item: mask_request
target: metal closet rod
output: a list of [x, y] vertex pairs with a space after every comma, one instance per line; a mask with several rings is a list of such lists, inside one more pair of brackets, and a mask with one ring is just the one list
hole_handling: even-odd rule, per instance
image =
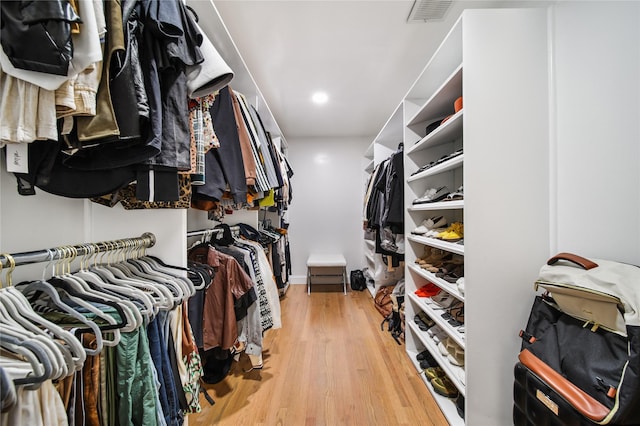
[[[187, 233], [187, 237], [199, 236], [202, 235], [218, 233], [222, 233], [224, 229], [222, 228], [210, 228], [206, 229], [193, 231], [188, 231]], [[229, 227], [229, 228], [231, 232], [236, 232], [240, 230], [240, 227], [236, 225], [232, 226]]]
[[[148, 248], [154, 246], [156, 242], [156, 238], [153, 233], [147, 232], [141, 235], [143, 236], [102, 242], [81, 244], [73, 246], [61, 246], [56, 248], [34, 251], [9, 254], [15, 261], [15, 266], [53, 261], [61, 259], [64, 255], [61, 256], [65, 247], [67, 248], [72, 247], [76, 256], [82, 256], [93, 253], [99, 253], [123, 248], [132, 243], [138, 247], [143, 247]], [[10, 266], [9, 258], [4, 254], [0, 254], [0, 263], [3, 269]]]

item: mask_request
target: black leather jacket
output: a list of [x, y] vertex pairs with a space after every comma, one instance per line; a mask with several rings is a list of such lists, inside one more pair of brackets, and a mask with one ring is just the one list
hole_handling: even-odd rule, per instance
[[1, 0], [0, 5], [1, 14], [0, 35], [0, 42], [5, 53], [14, 67], [22, 69], [59, 75], [67, 75], [69, 63], [73, 56], [73, 46], [71, 38], [71, 27], [73, 23], [80, 23], [81, 19], [76, 13], [68, 0]]

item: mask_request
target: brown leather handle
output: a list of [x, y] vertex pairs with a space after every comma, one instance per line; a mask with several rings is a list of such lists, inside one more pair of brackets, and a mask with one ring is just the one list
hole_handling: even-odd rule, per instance
[[601, 403], [583, 391], [554, 370], [528, 350], [524, 348], [519, 355], [520, 362], [540, 378], [585, 417], [595, 422], [601, 421], [609, 414], [610, 410]]
[[547, 265], [552, 265], [561, 260], [565, 260], [573, 263], [581, 267], [586, 270], [590, 270], [599, 266], [598, 264], [580, 256], [570, 253], [563, 252], [559, 253], [547, 261]]

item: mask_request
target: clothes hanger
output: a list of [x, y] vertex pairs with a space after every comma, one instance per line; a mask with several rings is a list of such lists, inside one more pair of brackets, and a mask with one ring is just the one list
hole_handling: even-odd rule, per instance
[[[11, 317], [18, 321], [25, 328], [37, 334], [41, 334], [50, 339], [48, 335], [52, 334], [57, 340], [50, 340], [60, 346], [63, 352], [69, 351], [73, 362], [69, 369], [77, 371], [83, 367], [86, 356], [83, 346], [73, 334], [44, 318], [35, 312], [32, 308], [29, 302], [20, 291], [13, 286], [0, 289], [0, 301], [6, 309]], [[5, 254], [4, 256], [13, 264], [13, 257]], [[0, 288], [2, 283], [0, 279]]]
[[[121, 319], [119, 323], [110, 313], [106, 313], [91, 303], [87, 303], [87, 309], [111, 324], [110, 326], [102, 326], [101, 329], [104, 330], [118, 329], [126, 327], [128, 323], [127, 315], [122, 305], [116, 302], [99, 297], [85, 290], [83, 286], [77, 281], [81, 279], [72, 275], [74, 274], [66, 274], [68, 275], [54, 276], [48, 280], [55, 288], [60, 288], [66, 292], [72, 300], [80, 299], [83, 301], [93, 302], [97, 304], [113, 308]], [[83, 263], [86, 259], [86, 254], [80, 263], [80, 269], [83, 269]]]
[[81, 269], [72, 275], [82, 279], [86, 290], [92, 293], [121, 304], [125, 309], [129, 323], [128, 327], [123, 328], [123, 331], [132, 331], [142, 325], [148, 320], [152, 313], [152, 305], [150, 310], [148, 299], [140, 292], [135, 292], [131, 288], [123, 286], [117, 286], [109, 283], [103, 276], [108, 273], [101, 271], [102, 275], [98, 273], [98, 245], [92, 245], [92, 253], [94, 264], [87, 269]]
[[135, 258], [142, 262], [147, 263], [150, 267], [152, 269], [166, 276], [170, 281], [174, 281], [181, 287], [184, 297], [182, 299], [189, 298], [195, 294], [195, 289], [191, 281], [177, 271], [187, 272], [190, 271], [186, 268], [168, 264], [157, 257], [146, 254], [146, 245], [140, 244], [137, 248], [137, 254]]
[[176, 271], [188, 272], [189, 270], [186, 268], [167, 264], [160, 259], [146, 253], [146, 246], [143, 244], [139, 244], [136, 258], [149, 264], [151, 268], [152, 268], [165, 274], [173, 279], [178, 280], [180, 285], [184, 288], [189, 298], [195, 294], [195, 289], [192, 283], [186, 278]]
[[[11, 303], [11, 299], [5, 293], [1, 303], [2, 309], [2, 332], [15, 338], [22, 340], [28, 340], [39, 343], [43, 351], [47, 353], [47, 358], [51, 363], [52, 373], [49, 375], [54, 378], [60, 378], [65, 377], [69, 374], [69, 370], [75, 372], [75, 366], [70, 351], [64, 349], [47, 335], [45, 335], [35, 327], [30, 330], [24, 327], [30, 325], [26, 320], [26, 324], [22, 324], [18, 321], [23, 318], [20, 313], [20, 309], [16, 309]], [[7, 283], [12, 283], [11, 274], [15, 268], [15, 261], [12, 256], [4, 254], [10, 263], [10, 268], [6, 275], [7, 279]]]
[[186, 289], [181, 284], [181, 282], [176, 282], [175, 277], [167, 275], [153, 268], [147, 263], [137, 258], [130, 258], [122, 265], [126, 265], [133, 274], [137, 277], [146, 279], [157, 285], [163, 285], [169, 289], [172, 293], [173, 307], [180, 305], [186, 299], [187, 295]]
[[[106, 304], [114, 307], [121, 316], [124, 325], [121, 329], [123, 332], [132, 331], [143, 323], [143, 320], [134, 304], [122, 299], [121, 295], [113, 296], [108, 294], [103, 291], [96, 290], [89, 285], [82, 276], [84, 262], [87, 262], [94, 252], [94, 247], [90, 244], [88, 252], [81, 263], [81, 270], [74, 274], [68, 274], [61, 277], [58, 270], [59, 264], [55, 265], [52, 275], [58, 279], [62, 279], [81, 295], [80, 297], [90, 298], [94, 298], [100, 303]], [[99, 277], [95, 280], [102, 282]]]
[[76, 330], [81, 334], [88, 332], [94, 333], [96, 339], [96, 349], [84, 348], [85, 352], [90, 355], [97, 355], [102, 351], [103, 345], [102, 335], [97, 324], [90, 320], [62, 301], [56, 289], [49, 283], [43, 280], [39, 280], [24, 284], [18, 289], [29, 299], [28, 294], [34, 297], [29, 303], [33, 303], [43, 294], [49, 297], [48, 302], [52, 304], [63, 312], [68, 314], [86, 327]]
[[42, 350], [42, 347], [30, 341], [22, 341], [14, 337], [0, 332], [0, 347], [10, 352], [23, 357], [28, 361], [34, 373], [22, 378], [17, 378], [13, 380], [15, 386], [23, 386], [28, 390], [37, 390], [43, 382], [50, 379], [52, 375], [52, 366], [49, 358], [46, 352]]
[[134, 270], [125, 262], [111, 262], [109, 254], [106, 263], [102, 263], [102, 256], [100, 265], [96, 265], [91, 269], [103, 278], [103, 279], [111, 284], [131, 289], [137, 291], [139, 295], [143, 295], [143, 302], [147, 309], [151, 311], [149, 322], [154, 318], [160, 308], [169, 309], [173, 304], [173, 297], [168, 291], [164, 292], [154, 282], [135, 275]]
[[100, 325], [99, 327], [102, 332], [113, 335], [111, 339], [106, 338], [104, 333], [102, 337], [104, 346], [113, 347], [119, 343], [121, 337], [119, 329], [124, 327], [126, 324], [118, 323], [114, 317], [103, 311], [93, 304], [89, 303], [90, 298], [97, 303], [103, 302], [88, 295], [79, 295], [72, 287], [75, 280], [71, 273], [71, 264], [77, 257], [77, 249], [74, 247], [62, 247], [65, 254], [62, 259], [62, 274], [56, 278], [53, 278], [48, 281], [53, 287], [57, 289], [62, 298], [64, 295], [69, 300], [105, 321], [109, 325]]

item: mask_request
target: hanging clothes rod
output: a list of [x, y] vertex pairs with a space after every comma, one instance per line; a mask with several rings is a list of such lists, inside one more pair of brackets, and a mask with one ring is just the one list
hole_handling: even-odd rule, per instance
[[[61, 258], [62, 249], [72, 247], [76, 256], [81, 256], [109, 251], [129, 247], [133, 244], [134, 247], [141, 247], [148, 248], [155, 245], [156, 239], [154, 234], [148, 232], [139, 237], [130, 238], [94, 243], [81, 244], [73, 246], [63, 246], [55, 248], [35, 251], [10, 254], [9, 255], [15, 262], [15, 266], [53, 261], [61, 259], [64, 255]], [[9, 259], [5, 254], [0, 254], [0, 265], [4, 268], [11, 266]]]
[[[224, 229], [222, 228], [211, 228], [207, 229], [192, 231], [188, 231], [187, 233], [187, 237], [191, 237], [203, 235], [214, 234], [222, 233]], [[232, 233], [236, 233], [239, 232], [240, 228], [239, 226], [230, 226], [229, 228]]]

